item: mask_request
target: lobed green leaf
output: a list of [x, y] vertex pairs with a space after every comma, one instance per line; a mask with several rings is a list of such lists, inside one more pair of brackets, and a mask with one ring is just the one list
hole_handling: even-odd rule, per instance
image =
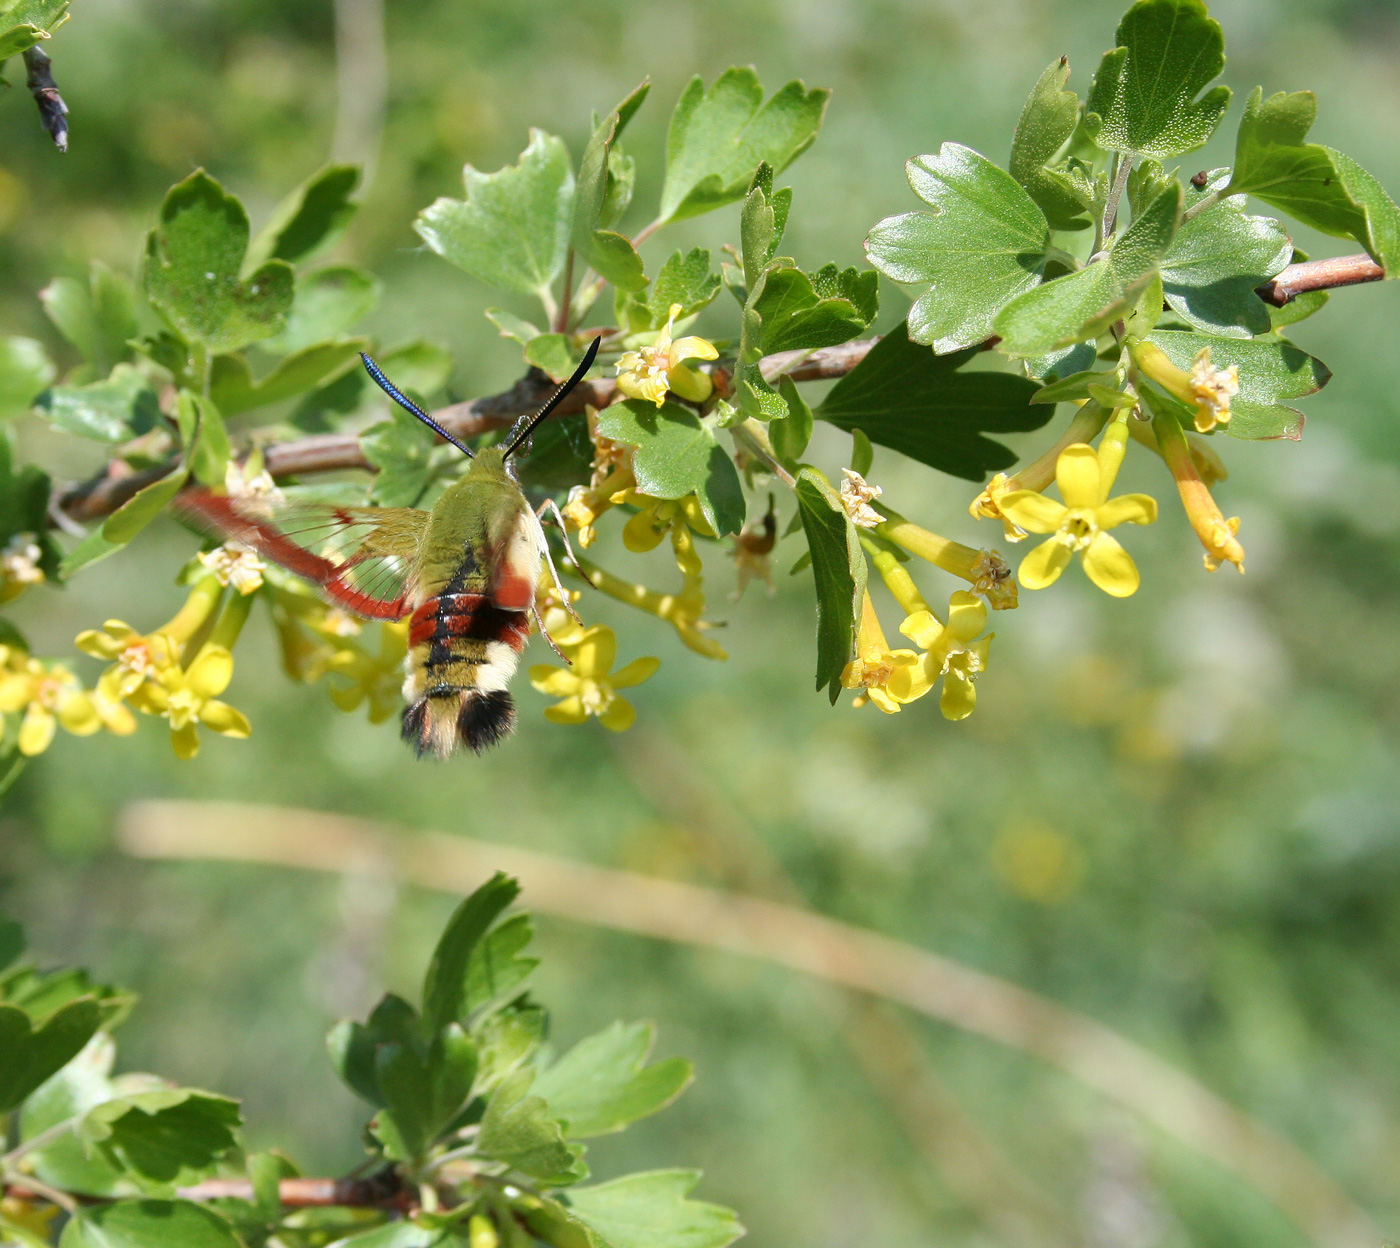
[[1091, 197], [1064, 172], [1046, 167], [1069, 141], [1078, 124], [1080, 112], [1078, 96], [1065, 89], [1070, 73], [1068, 57], [1061, 57], [1045, 70], [1026, 101], [1014, 133], [1008, 171], [1038, 205], [1051, 228], [1057, 230], [1080, 230], [1090, 225]]
[[57, 371], [41, 342], [25, 337], [11, 336], [0, 339], [0, 419], [24, 414], [55, 377]]
[[251, 244], [245, 264], [247, 268], [256, 268], [268, 260], [277, 259], [293, 264], [301, 263], [330, 246], [343, 235], [359, 206], [349, 199], [360, 184], [361, 167], [351, 164], [332, 164], [319, 171], [283, 199]]
[[719, 1205], [687, 1199], [700, 1177], [699, 1171], [674, 1169], [631, 1174], [610, 1182], [572, 1190], [568, 1197], [572, 1213], [594, 1230], [608, 1248], [724, 1248], [745, 1232], [732, 1211]]

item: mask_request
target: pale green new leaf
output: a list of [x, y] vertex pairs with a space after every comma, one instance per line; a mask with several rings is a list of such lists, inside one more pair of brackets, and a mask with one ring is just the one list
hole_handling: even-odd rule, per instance
[[128, 543], [158, 515], [174, 498], [189, 476], [189, 468], [182, 464], [173, 471], [141, 489], [119, 509], [107, 518], [98, 532], [106, 542], [121, 545]]
[[533, 937], [532, 923], [529, 914], [518, 914], [497, 925], [472, 950], [467, 969], [467, 988], [463, 1007], [469, 1014], [487, 1004], [504, 998], [515, 991], [530, 976], [540, 959], [520, 956]]
[[944, 143], [938, 154], [915, 157], [906, 166], [911, 187], [933, 210], [886, 218], [872, 229], [864, 245], [873, 265], [887, 276], [900, 283], [933, 283], [912, 307], [908, 320], [910, 338], [944, 353], [979, 343], [991, 335], [994, 318], [1010, 301], [1039, 285], [1046, 263], [1050, 231], [1043, 212], [1016, 180], [977, 152], [956, 143]]
[[993, 331], [1003, 339], [999, 349], [1011, 356], [1039, 356], [1071, 343], [1094, 340], [1127, 311], [1140, 292], [1154, 277], [1176, 234], [1181, 212], [1181, 189], [1175, 184], [1162, 193], [1116, 242], [1105, 259], [1030, 290], [1007, 305], [996, 318]]
[[609, 191], [613, 181], [613, 144], [630, 117], [634, 114], [649, 90], [649, 82], [643, 82], [610, 114], [596, 125], [581, 161], [573, 207], [572, 244], [584, 261], [619, 290], [641, 290], [647, 283], [640, 257], [628, 238], [603, 227], [605, 210], [617, 213], [617, 204], [609, 205]]
[[264, 350], [281, 354], [289, 354], [348, 333], [360, 320], [371, 312], [377, 303], [382, 289], [380, 279], [362, 269], [349, 265], [328, 267], [297, 277], [293, 302], [284, 331], [260, 345]]
[[440, 198], [418, 215], [414, 228], [433, 250], [470, 274], [497, 288], [545, 297], [562, 268], [569, 246], [575, 183], [567, 149], [561, 139], [532, 128], [529, 142], [518, 163], [486, 175], [467, 165], [464, 170], [465, 197], [461, 200]]
[[647, 401], [628, 400], [612, 405], [598, 415], [597, 428], [603, 436], [636, 448], [633, 461], [638, 491], [660, 499], [679, 499], [694, 492], [705, 516], [718, 534], [737, 533], [743, 524], [746, 508], [742, 486], [732, 458], [717, 442], [718, 417], [712, 414], [702, 417], [689, 408], [669, 401], [659, 408]]
[[1023, 186], [1042, 211], [1052, 229], [1077, 230], [1089, 225], [1090, 198], [1065, 174], [1045, 167], [1068, 142], [1078, 124], [1080, 104], [1074, 92], [1064, 89], [1070, 74], [1068, 57], [1061, 57], [1046, 69], [1028, 97], [1014, 133], [1008, 169], [1012, 177]]
[[215, 357], [211, 371], [211, 395], [224, 416], [231, 417], [292, 398], [329, 383], [358, 365], [360, 353], [371, 347], [370, 339], [355, 338], [321, 343], [299, 349], [278, 362], [275, 368], [261, 379], [254, 381], [247, 360], [241, 355], [221, 355]]
[[59, 431], [107, 443], [121, 443], [154, 427], [161, 418], [158, 395], [146, 377], [131, 364], [118, 364], [107, 379], [82, 386], [61, 385], [52, 387], [40, 396], [34, 408]]
[[[93, 1037], [83, 1051], [33, 1093], [25, 1103], [20, 1120], [22, 1140], [30, 1140], [57, 1125], [83, 1115], [96, 1106], [120, 1094], [117, 1086], [110, 1077], [115, 1058], [115, 1042], [103, 1031]], [[100, 1197], [116, 1195], [122, 1180], [122, 1170], [100, 1156], [90, 1156], [73, 1131], [58, 1133], [49, 1143], [28, 1153], [27, 1162], [40, 1180], [70, 1192]], [[123, 1082], [132, 1083], [132, 1076], [125, 1077]]]
[[13, 336], [0, 339], [0, 419], [23, 414], [56, 376], [57, 370], [49, 358], [43, 344], [31, 338]]
[[294, 264], [300, 263], [328, 247], [343, 235], [359, 206], [349, 199], [360, 183], [361, 167], [351, 164], [333, 164], [317, 172], [283, 200], [251, 243], [246, 263], [247, 267], [254, 268], [270, 259], [279, 259]]
[[761, 355], [790, 350], [811, 350], [843, 343], [862, 333], [874, 319], [878, 309], [878, 276], [873, 270], [838, 269], [834, 262], [809, 275], [796, 268], [771, 268], [753, 305], [762, 322], [758, 344]]
[[188, 340], [202, 343], [210, 352], [232, 352], [278, 333], [283, 329], [293, 296], [293, 273], [286, 261], [270, 260], [245, 279], [239, 278], [248, 246], [249, 222], [242, 204], [200, 169], [170, 189], [162, 205], [159, 225], [148, 234], [143, 278], [148, 299], [174, 328]]
[[23, 52], [44, 40], [68, 20], [70, 0], [18, 0], [0, 13], [0, 62]]
[[672, 1058], [648, 1067], [645, 1063], [654, 1041], [654, 1028], [649, 1023], [615, 1024], [584, 1040], [539, 1075], [531, 1091], [547, 1100], [551, 1113], [563, 1121], [568, 1138], [586, 1138], [620, 1131], [632, 1122], [663, 1109], [678, 1097], [693, 1078], [693, 1064], [682, 1058]]
[[1086, 102], [1086, 130], [1101, 148], [1127, 154], [1165, 159], [1197, 149], [1210, 138], [1228, 107], [1231, 91], [1225, 86], [1214, 87], [1198, 99], [1199, 94], [1224, 68], [1224, 38], [1220, 25], [1209, 16], [1204, 0], [1139, 0], [1123, 15], [1116, 34], [1117, 48], [1103, 57]]
[[88, 281], [67, 277], [55, 278], [38, 294], [46, 313], [65, 338], [79, 350], [95, 377], [106, 377], [115, 365], [130, 356], [128, 342], [138, 334], [135, 291], [129, 279], [116, 273], [99, 260], [90, 261]]
[[477, 1144], [481, 1156], [503, 1162], [551, 1186], [561, 1186], [577, 1182], [586, 1177], [588, 1172], [582, 1160], [584, 1147], [566, 1142], [561, 1126], [542, 1097], [529, 1093], [534, 1071], [524, 1069], [516, 1072], [497, 1087], [491, 1096], [481, 1123]]
[[519, 894], [519, 883], [499, 871], [460, 903], [439, 940], [426, 973], [423, 990], [423, 1016], [428, 1032], [435, 1034], [452, 1022], [466, 1023], [469, 1012], [467, 1002], [471, 994], [471, 961], [475, 950], [494, 922]]
[[723, 1248], [745, 1232], [732, 1211], [722, 1206], [686, 1199], [700, 1179], [699, 1171], [675, 1169], [637, 1173], [596, 1186], [574, 1189], [569, 1195], [571, 1212], [599, 1234], [607, 1248]]
[[667, 165], [658, 218], [668, 222], [694, 216], [742, 199], [759, 164], [766, 162], [776, 174], [784, 169], [811, 144], [819, 131], [830, 92], [824, 88], [808, 91], [802, 81], [790, 81], [764, 104], [762, 87], [753, 67], [730, 67], [707, 91], [699, 75], [692, 79], [683, 92], [672, 115], [667, 138]]

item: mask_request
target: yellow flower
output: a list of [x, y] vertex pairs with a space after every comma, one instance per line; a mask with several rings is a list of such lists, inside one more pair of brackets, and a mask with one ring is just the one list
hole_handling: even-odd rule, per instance
[[45, 574], [39, 565], [43, 553], [32, 532], [15, 534], [0, 551], [0, 604], [15, 600], [32, 585], [45, 582]]
[[1028, 589], [1046, 588], [1056, 581], [1074, 554], [1079, 554], [1086, 574], [1096, 586], [1113, 596], [1126, 597], [1136, 592], [1141, 578], [1131, 556], [1107, 531], [1123, 523], [1150, 524], [1157, 518], [1157, 501], [1145, 494], [1128, 494], [1108, 501], [1099, 456], [1085, 443], [1067, 447], [1058, 458], [1055, 477], [1065, 503], [1058, 503], [1032, 490], [1022, 490], [1003, 496], [1000, 508], [1013, 522], [1032, 533], [1053, 535], [1023, 559], [1018, 572], [1020, 583]]
[[995, 634], [979, 637], [987, 624], [987, 606], [968, 591], [956, 591], [951, 595], [947, 625], [943, 624], [930, 610], [924, 609], [907, 616], [899, 629], [924, 651], [920, 658], [929, 687], [941, 677], [944, 681], [939, 708], [948, 720], [961, 720], [971, 714], [976, 705], [975, 681], [986, 668], [990, 643]]
[[629, 464], [623, 463], [616, 467], [601, 481], [588, 487], [578, 485], [572, 486], [562, 513], [567, 523], [573, 525], [578, 532], [579, 544], [586, 549], [596, 539], [596, 521], [607, 511], [624, 500], [635, 485], [635, 478]]
[[707, 375], [687, 366], [684, 362], [691, 359], [712, 360], [718, 358], [718, 350], [704, 338], [690, 336], [672, 341], [674, 322], [682, 310], [681, 304], [672, 304], [667, 324], [658, 334], [654, 345], [625, 353], [617, 363], [617, 387], [626, 397], [653, 402], [658, 408], [663, 405], [668, 391], [674, 391], [680, 398], [699, 403], [710, 397], [714, 385]]
[[242, 713], [216, 698], [227, 688], [233, 673], [233, 656], [227, 647], [211, 643], [203, 648], [187, 670], [174, 666], [161, 670], [156, 679], [144, 682], [129, 696], [131, 704], [144, 713], [164, 716], [170, 723], [172, 745], [177, 756], [186, 760], [194, 758], [199, 750], [197, 723], [221, 734], [236, 738], [246, 738], [251, 732], [249, 721]]
[[1230, 400], [1239, 393], [1239, 370], [1235, 364], [1222, 371], [1211, 364], [1211, 350], [1207, 345], [1195, 357], [1189, 374], [1192, 397], [1196, 405], [1196, 430], [1202, 433], [1211, 431], [1218, 425], [1228, 424], [1231, 416]]
[[370, 723], [381, 723], [400, 711], [403, 661], [406, 656], [409, 621], [405, 620], [381, 623], [379, 655], [372, 655], [354, 643], [341, 641], [338, 649], [326, 661], [326, 670], [333, 676], [340, 676], [346, 683], [331, 688], [331, 698], [341, 710], [350, 713], [368, 700]]
[[1181, 500], [1189, 521], [1205, 549], [1204, 566], [1208, 571], [1215, 572], [1226, 562], [1232, 563], [1243, 574], [1244, 550], [1236, 535], [1239, 529], [1239, 517], [1224, 518], [1197, 466], [1184, 431], [1175, 416], [1169, 412], [1159, 412], [1154, 416], [1153, 427], [1161, 453], [1176, 482]]
[[695, 495], [691, 494], [679, 500], [662, 500], [630, 490], [624, 501], [640, 508], [628, 521], [623, 530], [623, 542], [627, 549], [636, 553], [644, 553], [654, 549], [677, 521], [708, 537], [716, 537], [715, 531], [706, 519]]
[[580, 724], [590, 716], [598, 718], [605, 728], [618, 732], [625, 731], [635, 720], [635, 711], [631, 704], [616, 693], [617, 689], [638, 685], [651, 677], [659, 667], [661, 660], [649, 656], [636, 659], [617, 672], [611, 671], [616, 655], [616, 637], [606, 625], [596, 625], [586, 630], [574, 646], [572, 670], [536, 664], [530, 670], [531, 683], [538, 691], [563, 700], [545, 710], [545, 716], [553, 722], [563, 724]]
[[942, 537], [910, 522], [886, 506], [887, 517], [876, 529], [878, 535], [902, 547], [911, 553], [969, 582], [975, 592], [984, 595], [993, 610], [1014, 609], [1018, 602], [1017, 588], [1008, 566], [997, 551], [972, 548]]
[[887, 714], [898, 713], [904, 705], [914, 701], [928, 693], [934, 685], [917, 652], [908, 649], [890, 650], [868, 592], [863, 598], [861, 622], [858, 631], [855, 656], [846, 666], [841, 675], [841, 684], [848, 689], [860, 689], [860, 693], [852, 703], [856, 708], [870, 702]]
[[57, 1205], [40, 1204], [38, 1200], [16, 1196], [6, 1196], [0, 1199], [0, 1231], [9, 1226], [34, 1238], [23, 1241], [48, 1244], [52, 1232], [52, 1224], [61, 1211]]
[[265, 565], [255, 552], [236, 543], [227, 543], [213, 550], [198, 553], [199, 561], [214, 574], [220, 586], [232, 586], [241, 596], [250, 594], [262, 587]]
[[15, 650], [0, 647], [5, 653], [0, 672], [0, 713], [24, 712], [18, 735], [18, 747], [21, 754], [30, 757], [43, 753], [51, 743], [59, 725], [73, 735], [86, 736], [98, 732], [103, 727], [103, 718], [91, 696], [72, 673], [62, 664], [43, 662]]
[[112, 663], [99, 679], [97, 688], [109, 700], [118, 701], [127, 697], [146, 680], [158, 677], [160, 672], [176, 665], [176, 649], [169, 637], [159, 632], [147, 636], [139, 634], [130, 626], [121, 620], [112, 619], [105, 622], [101, 630], [87, 630], [79, 634], [75, 640], [76, 647], [85, 653]]

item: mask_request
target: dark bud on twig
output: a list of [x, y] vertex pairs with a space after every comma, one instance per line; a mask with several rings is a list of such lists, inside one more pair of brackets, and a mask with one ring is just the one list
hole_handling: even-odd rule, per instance
[[1209, 179], [1209, 175], [1208, 171], [1202, 170], [1191, 177], [1190, 181], [1193, 186], [1198, 189], [1204, 189]]
[[60, 152], [67, 152], [68, 140], [67, 107], [52, 76], [50, 57], [36, 45], [23, 53], [27, 72], [26, 84], [34, 97], [40, 113], [43, 126], [50, 135]]

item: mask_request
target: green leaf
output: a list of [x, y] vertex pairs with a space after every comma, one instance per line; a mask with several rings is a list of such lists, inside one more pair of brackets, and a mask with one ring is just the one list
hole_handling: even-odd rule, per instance
[[575, 1189], [568, 1194], [572, 1212], [596, 1231], [609, 1248], [723, 1248], [745, 1232], [732, 1211], [722, 1206], [686, 1199], [700, 1179], [699, 1171], [674, 1169], [631, 1174], [604, 1184]]
[[702, 417], [689, 408], [668, 401], [660, 408], [646, 401], [628, 400], [611, 406], [597, 416], [597, 430], [606, 437], [636, 448], [633, 464], [639, 492], [659, 499], [679, 499], [694, 492], [707, 519], [717, 534], [738, 533], [747, 512], [741, 482], [731, 457], [717, 442], [718, 417], [712, 414]]
[[1164, 296], [1175, 312], [1196, 329], [1220, 336], [1244, 338], [1270, 331], [1269, 310], [1254, 290], [1287, 266], [1293, 251], [1291, 239], [1274, 218], [1246, 215], [1244, 195], [1230, 197], [1183, 223], [1161, 265]]
[[23, 337], [11, 336], [0, 339], [0, 419], [21, 415], [28, 411], [32, 403], [56, 376], [56, 369], [42, 344], [36, 340]]
[[354, 338], [331, 342], [321, 342], [297, 350], [280, 361], [270, 373], [255, 382], [246, 359], [240, 355], [219, 355], [214, 358], [211, 371], [211, 396], [225, 416], [229, 417], [284, 401], [325, 385], [359, 365], [359, 354], [372, 346], [368, 338]]
[[1002, 372], [961, 370], [977, 353], [972, 349], [944, 357], [910, 341], [902, 325], [886, 335], [848, 375], [840, 380], [814, 412], [817, 417], [845, 430], [861, 429], [872, 442], [888, 447], [939, 470], [978, 482], [989, 472], [1004, 469], [1015, 462], [1017, 454], [983, 434], [1030, 431], [1046, 424], [1052, 409], [1029, 406], [1037, 385], [1029, 380]]
[[1103, 57], [1086, 102], [1086, 130], [1095, 143], [1106, 150], [1165, 159], [1192, 151], [1208, 141], [1228, 107], [1231, 91], [1222, 85], [1196, 97], [1224, 68], [1224, 38], [1220, 25], [1209, 16], [1204, 0], [1139, 0], [1123, 15], [1116, 34], [1117, 48]]
[[223, 418], [216, 404], [188, 390], [181, 390], [177, 397], [176, 414], [187, 462], [195, 479], [205, 486], [221, 487], [224, 483], [231, 454], [231, 449]]
[[[59, 551], [52, 538], [48, 525], [48, 516], [52, 487], [48, 474], [34, 464], [22, 464], [16, 472], [13, 462], [13, 451], [8, 433], [0, 428], [0, 543], [6, 543], [18, 534], [28, 534], [41, 548], [40, 568], [52, 577], [59, 573]], [[11, 978], [0, 980], [0, 988], [9, 986]], [[0, 990], [0, 1000], [8, 994]]]
[[23, 52], [47, 38], [68, 19], [69, 0], [17, 0], [0, 17], [0, 57], [0, 61]]
[[519, 956], [532, 940], [533, 928], [529, 914], [517, 914], [499, 924], [473, 947], [468, 963], [466, 992], [462, 1007], [468, 1015], [483, 1006], [506, 997], [524, 982], [539, 963], [539, 959]]
[[1162, 331], [1153, 332], [1149, 340], [1160, 348], [1176, 366], [1189, 371], [1197, 353], [1209, 346], [1213, 365], [1218, 368], [1239, 367], [1240, 400], [1266, 404], [1304, 397], [1322, 388], [1331, 378], [1330, 370], [1321, 361], [1288, 342], [1262, 342], [1227, 339], [1182, 331]]
[[29, 967], [21, 967], [6, 973], [0, 980], [0, 1001], [23, 1008], [36, 1023], [74, 1000], [90, 998], [98, 1002], [102, 1027], [112, 1029], [125, 1019], [135, 1001], [134, 994], [115, 986], [94, 982], [85, 970], [73, 968], [43, 974]]
[[488, 320], [497, 328], [501, 337], [511, 339], [524, 346], [544, 332], [533, 324], [507, 311], [497, 308], [487, 308], [484, 313]]
[[39, 396], [34, 406], [58, 431], [113, 444], [124, 442], [155, 427], [161, 418], [158, 395], [146, 377], [131, 364], [118, 364], [107, 379], [82, 386], [58, 385]]
[[332, 1064], [340, 1078], [356, 1093], [372, 1104], [382, 1106], [387, 1102], [378, 1082], [375, 1053], [382, 1045], [397, 1044], [412, 1048], [422, 1041], [423, 1030], [418, 1014], [406, 1001], [392, 994], [387, 994], [377, 1005], [365, 1024], [349, 1021], [341, 1021], [328, 1033], [327, 1042]]
[[665, 261], [647, 293], [620, 293], [615, 302], [618, 323], [627, 333], [644, 333], [657, 330], [667, 323], [672, 306], [679, 306], [678, 321], [695, 315], [713, 300], [722, 285], [719, 275], [711, 271], [711, 256], [708, 250], [695, 248], [686, 254], [677, 250]]
[[[81, 1052], [33, 1093], [25, 1103], [21, 1116], [21, 1140], [30, 1140], [61, 1123], [82, 1116], [97, 1105], [120, 1094], [110, 1075], [115, 1057], [115, 1044], [109, 1035], [99, 1031]], [[27, 1162], [41, 1181], [73, 1193], [102, 1197], [116, 1194], [122, 1181], [122, 1170], [100, 1156], [89, 1156], [75, 1132], [61, 1132], [48, 1143], [27, 1153]]]
[[833, 704], [841, 691], [840, 677], [852, 655], [867, 575], [865, 559], [855, 529], [842, 508], [836, 492], [819, 472], [807, 466], [800, 471], [795, 489], [801, 519], [810, 552], [816, 590], [817, 630], [816, 690], [828, 689]]
[[795, 268], [771, 269], [753, 306], [763, 320], [759, 346], [762, 355], [788, 350], [807, 350], [842, 344], [866, 330], [878, 311], [878, 275], [872, 270], [838, 269], [834, 262], [809, 275]]
[[60, 1248], [245, 1248], [227, 1221], [214, 1212], [191, 1201], [131, 1200], [79, 1211], [66, 1225], [60, 1240]]
[[503, 1009], [488, 1014], [476, 1029], [479, 1057], [478, 1093], [484, 1094], [510, 1077], [535, 1055], [544, 1039], [548, 1024], [547, 1012], [526, 998], [513, 1002]]
[[542, 370], [558, 383], [570, 377], [582, 356], [576, 354], [567, 335], [560, 333], [544, 333], [538, 335], [526, 344], [523, 354], [526, 363]]
[[301, 263], [332, 244], [344, 233], [359, 207], [349, 199], [360, 183], [361, 169], [356, 164], [329, 165], [311, 177], [283, 200], [252, 242], [246, 262], [247, 268], [255, 268], [272, 258], [294, 264]]
[[568, 153], [562, 140], [532, 128], [529, 143], [517, 165], [484, 175], [469, 165], [464, 168], [465, 199], [440, 198], [418, 215], [414, 228], [433, 250], [465, 271], [495, 287], [544, 297], [561, 271], [569, 245], [575, 184]]
[[580, 1181], [589, 1173], [582, 1159], [584, 1147], [566, 1142], [560, 1123], [551, 1116], [549, 1107], [542, 1097], [529, 1094], [534, 1071], [526, 1069], [518, 1071], [496, 1088], [489, 1101], [482, 1119], [477, 1143], [480, 1156], [500, 1161], [551, 1186], [562, 1186]]
[[162, 511], [183, 486], [189, 474], [189, 468], [182, 464], [170, 473], [142, 489], [105, 520], [100, 530], [101, 535], [106, 542], [122, 545], [128, 543]]
[[762, 162], [755, 171], [746, 195], [740, 221], [741, 251], [744, 279], [752, 293], [782, 240], [792, 195], [790, 188], [773, 191], [773, 167]]
[[582, 258], [619, 290], [641, 290], [647, 283], [640, 257], [630, 241], [620, 234], [601, 228], [609, 191], [612, 145], [623, 125], [623, 112], [630, 119], [649, 89], [649, 82], [644, 82], [595, 128], [581, 160], [575, 197], [571, 230], [572, 244]]
[[192, 1182], [213, 1170], [218, 1161], [238, 1146], [237, 1129], [243, 1120], [236, 1101], [196, 1089], [157, 1089], [107, 1100], [90, 1109], [77, 1128], [79, 1137], [92, 1152], [100, 1152], [108, 1161], [147, 1180], [170, 1185], [177, 1180]]
[[160, 223], [147, 237], [144, 274], [146, 295], [168, 323], [190, 341], [199, 342], [212, 352], [232, 352], [282, 331], [293, 299], [293, 275], [290, 266], [281, 260], [268, 261], [243, 281], [239, 276], [248, 246], [249, 224], [243, 205], [200, 169], [170, 189], [162, 205]]
[[418, 503], [432, 476], [432, 453], [436, 444], [434, 432], [407, 412], [395, 406], [388, 419], [372, 426], [361, 435], [360, 444], [366, 458], [379, 471], [370, 490], [373, 502], [386, 507], [412, 507]]
[[92, 260], [87, 282], [71, 277], [54, 278], [39, 294], [47, 315], [67, 340], [78, 349], [96, 377], [105, 377], [115, 365], [130, 357], [129, 341], [139, 333], [134, 289], [129, 279], [116, 273], [100, 261]]
[[10, 1004], [0, 1004], [0, 1051], [6, 1059], [0, 1066], [0, 1114], [7, 1113], [18, 1106], [35, 1090], [79, 1053], [97, 1031], [101, 1023], [101, 1011], [95, 998], [87, 997], [68, 1002], [37, 1025], [26, 1010]]
[[906, 165], [911, 188], [934, 209], [887, 218], [872, 228], [864, 247], [879, 272], [900, 283], [933, 283], [911, 308], [908, 321], [911, 338], [944, 353], [979, 343], [992, 334], [994, 317], [1008, 302], [1039, 285], [1047, 260], [1050, 229], [1040, 208], [1015, 179], [971, 148], [944, 142], [938, 154], [916, 157]]
[[658, 219], [672, 222], [704, 213], [744, 198], [757, 167], [765, 162], [778, 174], [813, 142], [821, 126], [830, 91], [822, 89], [807, 90], [802, 81], [792, 80], [763, 104], [763, 90], [754, 68], [733, 66], [722, 74], [708, 91], [699, 75], [692, 79], [677, 102], [668, 130], [666, 171]]
[[1351, 238], [1361, 243], [1390, 277], [1400, 270], [1400, 209], [1374, 178], [1353, 160], [1334, 149], [1304, 141], [1316, 115], [1316, 97], [1310, 92], [1278, 93], [1265, 99], [1261, 87], [1249, 95], [1237, 138], [1236, 162], [1228, 189], [1254, 195], [1305, 224], [1333, 236]]
[[522, 458], [517, 457], [517, 471], [522, 484], [551, 491], [568, 489], [590, 475], [594, 448], [589, 436], [586, 416], [580, 413], [569, 417], [554, 417], [546, 421], [531, 435], [529, 453]]
[[66, 582], [78, 571], [115, 553], [124, 548], [126, 542], [113, 542], [104, 537], [101, 527], [91, 531], [64, 556], [59, 567], [59, 579]]
[[499, 872], [460, 903], [439, 940], [426, 973], [423, 990], [423, 1016], [428, 1032], [435, 1034], [452, 1022], [466, 1022], [470, 1011], [467, 1004], [471, 991], [470, 969], [473, 952], [494, 922], [519, 894], [519, 883]]
[[998, 314], [992, 327], [1002, 340], [999, 349], [1010, 355], [1038, 356], [1077, 341], [1092, 341], [1128, 311], [1137, 296], [1154, 277], [1175, 236], [1181, 212], [1181, 188], [1174, 184], [1151, 204], [1115, 243], [1106, 258], [1074, 273], [1051, 280], [1017, 297]]
[[1078, 230], [1089, 226], [1090, 199], [1065, 173], [1045, 167], [1063, 148], [1075, 131], [1079, 118], [1079, 102], [1074, 92], [1064, 89], [1070, 74], [1068, 57], [1061, 57], [1047, 68], [1033, 89], [1023, 109], [1014, 134], [1008, 168], [1012, 177], [1021, 184], [1043, 212], [1051, 228], [1059, 230]]
[[797, 463], [805, 452], [812, 434], [814, 415], [792, 379], [785, 375], [779, 380], [779, 392], [787, 408], [788, 415], [769, 421], [768, 434], [775, 453], [781, 461], [793, 464]]
[[283, 332], [261, 344], [264, 350], [282, 354], [295, 352], [347, 333], [376, 306], [383, 285], [375, 276], [355, 266], [331, 266], [297, 278], [292, 306]]
[[663, 1109], [679, 1096], [693, 1079], [693, 1064], [682, 1058], [672, 1058], [646, 1068], [645, 1063], [654, 1042], [654, 1027], [647, 1023], [624, 1024], [617, 1021], [593, 1036], [585, 1039], [537, 1077], [532, 1091], [548, 1102], [551, 1112], [563, 1121], [568, 1138], [586, 1138], [620, 1131], [632, 1122]]
[[439, 1228], [423, 1226], [411, 1220], [387, 1222], [368, 1231], [336, 1239], [328, 1248], [460, 1248], [463, 1240]]

